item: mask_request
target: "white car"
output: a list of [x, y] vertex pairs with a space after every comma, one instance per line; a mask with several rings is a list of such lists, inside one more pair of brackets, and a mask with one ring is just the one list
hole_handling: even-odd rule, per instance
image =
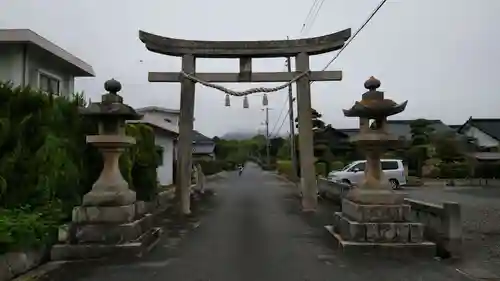
[[[339, 171], [331, 171], [328, 175], [328, 180], [336, 182], [339, 182], [351, 185], [359, 185], [362, 181], [364, 177], [364, 173], [366, 162], [366, 160], [358, 160], [360, 161], [355, 161], [345, 167]], [[390, 184], [393, 189], [397, 189], [401, 186], [406, 184], [406, 175], [402, 160], [394, 159], [382, 159], [381, 162], [382, 170], [384, 177], [388, 180]]]

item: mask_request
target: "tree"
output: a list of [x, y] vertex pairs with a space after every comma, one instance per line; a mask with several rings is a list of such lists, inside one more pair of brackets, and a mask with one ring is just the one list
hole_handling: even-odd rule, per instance
[[459, 140], [454, 132], [444, 133], [435, 136], [433, 143], [435, 148], [436, 157], [440, 159], [446, 163], [450, 163], [462, 161], [464, 160], [464, 147], [460, 140]]
[[[325, 123], [321, 120], [322, 114], [321, 114], [317, 111], [315, 109], [311, 109], [311, 115], [313, 131], [319, 131], [317, 130], [322, 129], [325, 127]], [[299, 128], [298, 120], [298, 116], [296, 119], [295, 117], [296, 127], [297, 128]]]
[[270, 152], [270, 156], [273, 158], [277, 157], [278, 152], [285, 142], [285, 140], [284, 139], [280, 137], [275, 137], [277, 138], [272, 138], [269, 140], [269, 144], [270, 148], [269, 147]]
[[291, 155], [290, 153], [291, 149], [290, 144], [290, 140], [286, 139], [283, 144], [278, 151], [277, 156], [278, 159], [287, 160], [291, 159]]
[[417, 176], [422, 176], [422, 167], [424, 163], [429, 157], [429, 147], [432, 134], [435, 129], [430, 126], [432, 122], [428, 120], [424, 119], [417, 119], [410, 122], [411, 138], [410, 147], [407, 154], [408, 163], [409, 169], [414, 169]]

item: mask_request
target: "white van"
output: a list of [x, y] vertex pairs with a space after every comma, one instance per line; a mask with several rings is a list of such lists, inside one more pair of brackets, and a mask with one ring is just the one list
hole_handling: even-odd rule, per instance
[[[336, 182], [340, 182], [351, 185], [357, 185], [361, 183], [364, 177], [364, 173], [366, 162], [366, 160], [358, 160], [360, 161], [355, 161], [341, 169], [340, 171], [331, 171], [328, 175], [328, 180]], [[394, 159], [382, 159], [381, 162], [382, 170], [386, 179], [388, 180], [390, 184], [393, 189], [397, 189], [401, 186], [406, 184], [406, 178], [405, 171], [402, 160]]]

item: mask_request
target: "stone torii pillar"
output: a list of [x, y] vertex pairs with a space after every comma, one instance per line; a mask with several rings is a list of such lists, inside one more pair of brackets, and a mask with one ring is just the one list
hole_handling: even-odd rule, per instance
[[[177, 194], [180, 198], [182, 211], [185, 215], [190, 213], [189, 189], [190, 183], [192, 135], [194, 113], [195, 85], [196, 81], [207, 86], [213, 83], [258, 82], [286, 82], [295, 81], [297, 84], [299, 132], [299, 144], [302, 188], [303, 194], [302, 205], [304, 211], [314, 211], [317, 205], [317, 191], [314, 167], [313, 141], [311, 115], [310, 81], [340, 81], [342, 77], [342, 71], [309, 71], [309, 56], [326, 53], [340, 49], [351, 35], [351, 29], [346, 29], [339, 32], [318, 37], [294, 40], [254, 41], [199, 41], [178, 39], [160, 36], [145, 32], [139, 30], [139, 37], [149, 51], [171, 56], [182, 57], [182, 72], [150, 72], [148, 81], [153, 82], [181, 82], [181, 106], [180, 110], [178, 158], [177, 166], [178, 178]], [[230, 58], [239, 59], [240, 65], [240, 73], [195, 73], [195, 62], [196, 58]], [[270, 72], [252, 73], [252, 58], [276, 58], [295, 57], [297, 68], [295, 72]]]

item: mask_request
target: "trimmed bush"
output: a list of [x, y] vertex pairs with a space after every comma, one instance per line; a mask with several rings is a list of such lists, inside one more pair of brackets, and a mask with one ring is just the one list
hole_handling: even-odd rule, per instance
[[451, 179], [455, 178], [456, 179], [465, 178], [469, 177], [469, 167], [467, 163], [461, 163], [463, 162], [455, 163], [444, 163], [444, 162], [439, 164], [439, 177], [445, 179]]
[[336, 170], [336, 171], [340, 170], [345, 167], [346, 163], [345, 165], [342, 161], [334, 161], [330, 164], [331, 170]]
[[223, 171], [225, 166], [228, 164], [224, 161], [216, 160], [199, 160], [195, 163], [199, 163], [201, 167], [204, 174], [206, 175], [210, 175], [218, 173]]
[[293, 174], [293, 165], [291, 161], [287, 160], [279, 160], [281, 161], [277, 161], [277, 169], [278, 173], [285, 175], [287, 178], [292, 179], [293, 179], [294, 175]]
[[[49, 243], [59, 223], [70, 219], [72, 208], [80, 203], [83, 195], [89, 191], [102, 170], [102, 157], [95, 147], [86, 144], [85, 136], [97, 133], [97, 126], [94, 120], [82, 117], [77, 110], [86, 103], [82, 95], [76, 95], [70, 98], [55, 97], [27, 88], [15, 88], [9, 83], [0, 83], [0, 251], [7, 251], [24, 247], [29, 248]], [[138, 198], [149, 198], [154, 194], [156, 187], [156, 165], [154, 139], [151, 129], [140, 124], [136, 134], [129, 131], [138, 140], [137, 144], [124, 153], [120, 160], [120, 168], [125, 178], [138, 194]]]
[[315, 169], [316, 175], [318, 175], [323, 176], [323, 177], [327, 175], [329, 171], [327, 171], [327, 167], [326, 163], [322, 162], [316, 162], [315, 165]]
[[[153, 129], [147, 125], [143, 124], [127, 124], [126, 131], [127, 135], [134, 137], [136, 141], [135, 145], [128, 149], [127, 154], [121, 162], [128, 162], [122, 166], [122, 172], [125, 168], [130, 187], [136, 192], [137, 199], [147, 201], [151, 200], [156, 197], [158, 188], [157, 179], [157, 165], [159, 161], [158, 157], [157, 148], [155, 144], [155, 138]], [[129, 159], [126, 159], [127, 155]]]
[[478, 178], [492, 179], [493, 178], [500, 178], [500, 163], [490, 163], [486, 162], [482, 163], [480, 161], [474, 168], [474, 176]]

